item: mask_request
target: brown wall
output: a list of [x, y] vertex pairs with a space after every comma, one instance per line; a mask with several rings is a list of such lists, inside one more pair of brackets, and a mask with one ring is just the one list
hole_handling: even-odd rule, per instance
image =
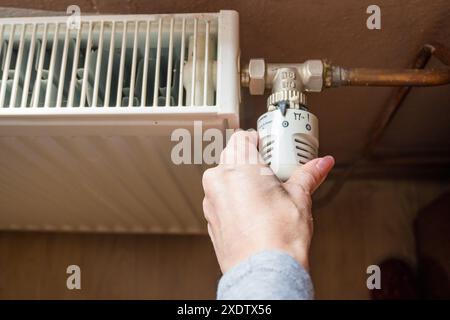
[[[198, 299], [213, 298], [215, 293], [215, 285], [219, 276], [219, 271], [209, 239], [205, 236], [116, 235], [25, 233], [4, 232], [0, 234], [0, 299], [7, 299], [178, 299], [187, 298]], [[79, 265], [81, 272], [81, 290], [68, 290], [66, 286], [66, 267], [73, 264]]]
[[[55, 234], [46, 233], [0, 233], [0, 299], [20, 298], [37, 299], [119, 299], [214, 298], [217, 283], [220, 273], [209, 239], [204, 236]], [[416, 265], [416, 247], [413, 229], [413, 221], [418, 211], [450, 187], [447, 183], [435, 183], [424, 181], [420, 183], [379, 181], [351, 181], [329, 206], [314, 211], [315, 223], [315, 233], [311, 250], [311, 270], [318, 299], [367, 299], [369, 295], [366, 285], [366, 267], [372, 264], [376, 264], [389, 257], [396, 257], [406, 260], [414, 269]], [[70, 291], [66, 289], [66, 267], [77, 263], [82, 269], [81, 291]]]

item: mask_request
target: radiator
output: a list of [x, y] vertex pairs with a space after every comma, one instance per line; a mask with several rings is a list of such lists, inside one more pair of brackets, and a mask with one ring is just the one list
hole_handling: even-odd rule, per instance
[[222, 130], [239, 127], [239, 49], [238, 16], [234, 10], [203, 14], [82, 16], [78, 28], [70, 28], [66, 17], [0, 18], [0, 230], [30, 230], [108, 232], [179, 233], [202, 233], [206, 230], [202, 212], [202, 197], [201, 176], [205, 165], [176, 165], [171, 160], [171, 151], [175, 143], [169, 138], [174, 129], [185, 128], [194, 133], [194, 121], [202, 121], [202, 129], [215, 128]]

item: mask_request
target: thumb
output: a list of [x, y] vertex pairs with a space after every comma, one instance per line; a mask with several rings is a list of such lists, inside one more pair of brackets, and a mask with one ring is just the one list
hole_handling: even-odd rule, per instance
[[300, 188], [304, 191], [308, 192], [311, 194], [319, 187], [333, 167], [335, 163], [334, 157], [330, 156], [325, 156], [325, 157], [313, 159], [302, 166], [296, 169], [288, 181], [284, 183], [289, 187]]

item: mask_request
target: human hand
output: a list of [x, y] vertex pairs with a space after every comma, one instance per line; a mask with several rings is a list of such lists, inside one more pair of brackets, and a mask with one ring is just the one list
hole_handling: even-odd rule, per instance
[[[309, 269], [308, 253], [313, 230], [313, 223], [311, 211], [312, 202], [311, 195], [318, 188], [334, 165], [334, 159], [330, 156], [314, 159], [297, 169], [288, 181], [282, 183], [263, 162], [257, 150], [258, 138], [257, 132], [239, 131], [232, 135], [226, 147], [222, 152], [220, 164], [216, 167], [206, 170], [203, 176], [203, 185], [205, 196], [203, 203], [204, 214], [208, 224], [208, 232], [213, 244], [219, 264], [223, 273], [255, 253], [268, 249], [281, 250], [289, 254], [299, 262], [305, 269]], [[259, 159], [254, 163], [249, 163], [249, 159]]]

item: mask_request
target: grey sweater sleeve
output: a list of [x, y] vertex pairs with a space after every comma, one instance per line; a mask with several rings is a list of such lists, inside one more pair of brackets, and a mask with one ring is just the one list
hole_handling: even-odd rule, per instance
[[238, 300], [245, 299], [251, 300], [255, 299], [268, 300], [288, 299], [297, 300], [309, 300], [313, 299], [313, 287], [311, 279], [309, 275], [303, 267], [292, 257], [286, 253], [281, 251], [266, 250], [255, 254], [231, 269], [224, 274], [219, 283], [217, 295], [217, 299], [222, 300], [227, 300], [234, 299]]

